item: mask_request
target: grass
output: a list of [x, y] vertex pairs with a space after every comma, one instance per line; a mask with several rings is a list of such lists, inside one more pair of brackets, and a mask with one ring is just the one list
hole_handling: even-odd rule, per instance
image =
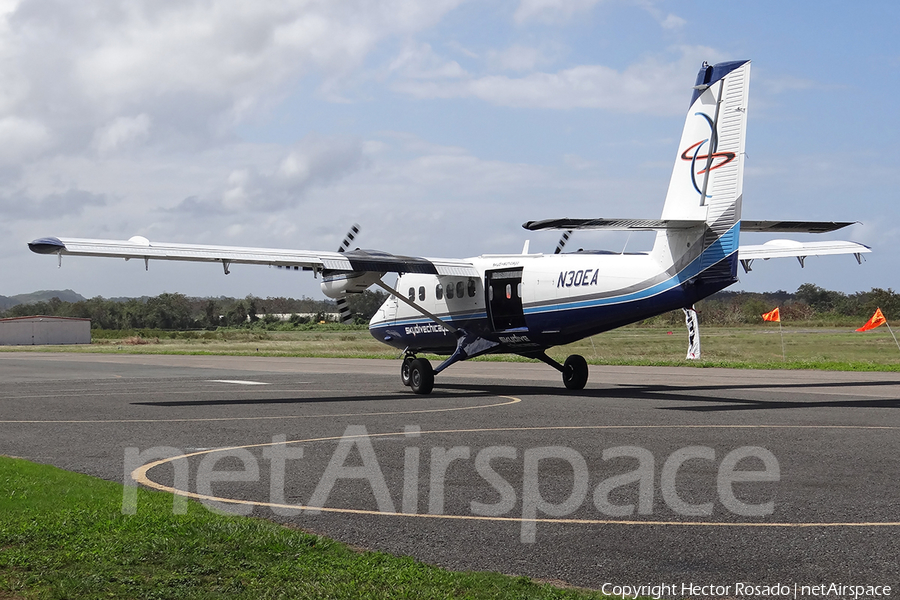
[[701, 327], [702, 360], [685, 361], [687, 338], [685, 329], [645, 328], [624, 328], [603, 334], [548, 352], [558, 358], [573, 353], [581, 353], [593, 364], [646, 365], [774, 369], [807, 369], [869, 371], [900, 371], [900, 351], [888, 330], [858, 333], [853, 330], [794, 327], [783, 328], [784, 356], [782, 360], [782, 339], [777, 326], [742, 327]]
[[[684, 327], [625, 327], [548, 351], [549, 355], [560, 360], [573, 353], [581, 354], [592, 364], [747, 368], [900, 371], [900, 351], [886, 328], [860, 334], [849, 328], [827, 328], [808, 326], [783, 327], [785, 360], [782, 360], [781, 336], [776, 325], [757, 326], [727, 327], [701, 327], [702, 361], [684, 361], [687, 342]], [[157, 332], [151, 331], [99, 332], [90, 346], [24, 346], [2, 347], [0, 351], [51, 351], [153, 354], [201, 354], [396, 359], [400, 352], [375, 340], [365, 328], [330, 325], [296, 331], [224, 330], [213, 332]], [[480, 360], [526, 360], [510, 355], [485, 356]]]
[[173, 598], [251, 598], [473, 598], [559, 599], [602, 598], [593, 592], [555, 587], [525, 578], [488, 573], [453, 573], [405, 557], [355, 550], [331, 540], [259, 519], [214, 514], [192, 501], [186, 515], [173, 515], [171, 495], [139, 488], [137, 515], [121, 514], [122, 485], [14, 458], [0, 457], [0, 598]]

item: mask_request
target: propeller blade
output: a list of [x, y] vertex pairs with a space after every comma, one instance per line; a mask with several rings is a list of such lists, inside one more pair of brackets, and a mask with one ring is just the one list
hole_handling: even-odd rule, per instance
[[341, 244], [337, 251], [342, 252], [346, 251], [350, 244], [355, 238], [358, 234], [360, 230], [360, 226], [357, 224], [353, 224]]
[[555, 250], [554, 254], [558, 254], [562, 252], [563, 249], [567, 243], [573, 231], [571, 229], [565, 231], [562, 235], [559, 241]]
[[[350, 310], [350, 308], [345, 296], [336, 300], [336, 304], [340, 315], [341, 322], [345, 324], [351, 324], [354, 320]], [[353, 224], [341, 244], [337, 251], [340, 252], [345, 252], [360, 231], [360, 228], [358, 224]]]
[[340, 315], [340, 319], [343, 324], [353, 324], [354, 318], [349, 307], [346, 297], [341, 297], [336, 300], [337, 309]]

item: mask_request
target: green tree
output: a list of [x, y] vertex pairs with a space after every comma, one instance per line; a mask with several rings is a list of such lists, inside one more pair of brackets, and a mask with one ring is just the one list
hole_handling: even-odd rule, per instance
[[347, 303], [356, 323], [367, 323], [388, 297], [388, 294], [380, 291], [374, 291], [366, 290], [360, 294], [347, 294]]
[[189, 302], [183, 294], [175, 293], [164, 293], [156, 297], [147, 300], [147, 313], [145, 327], [164, 329], [188, 329], [194, 325]]
[[251, 295], [248, 295], [246, 299], [247, 303], [247, 316], [250, 323], [256, 323], [259, 319], [257, 312], [257, 299]]
[[218, 327], [220, 323], [218, 308], [216, 301], [212, 299], [208, 299], [204, 308], [205, 323], [209, 327]]
[[820, 313], [835, 312], [838, 307], [845, 301], [846, 295], [840, 292], [827, 290], [810, 283], [805, 283], [800, 286], [795, 295], [796, 299], [809, 305], [815, 312]]
[[226, 313], [226, 323], [230, 326], [243, 326], [246, 324], [248, 315], [246, 307], [243, 301], [237, 301]]
[[879, 288], [873, 288], [868, 294], [868, 298], [865, 305], [866, 309], [865, 314], [869, 315], [873, 314], [876, 308], [881, 308], [884, 315], [889, 321], [900, 317], [900, 294], [895, 293], [890, 287], [886, 290]]

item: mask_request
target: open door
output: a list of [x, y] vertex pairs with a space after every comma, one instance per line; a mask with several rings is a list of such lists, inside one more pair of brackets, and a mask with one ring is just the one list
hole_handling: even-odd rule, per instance
[[498, 331], [505, 331], [526, 328], [523, 310], [522, 295], [522, 268], [488, 271], [485, 277], [486, 303], [493, 330]]

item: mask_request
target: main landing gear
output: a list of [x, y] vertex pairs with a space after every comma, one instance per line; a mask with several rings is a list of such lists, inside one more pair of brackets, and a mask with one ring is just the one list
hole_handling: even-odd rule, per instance
[[[401, 366], [401, 380], [404, 385], [410, 387], [414, 393], [422, 395], [430, 394], [433, 389], [435, 372], [429, 361], [423, 358], [418, 358], [413, 354], [409, 353], [404, 356]], [[580, 390], [584, 388], [589, 376], [587, 361], [580, 355], [570, 355], [562, 365], [542, 352], [538, 354], [528, 354], [528, 358], [536, 358], [552, 366], [561, 372], [564, 385], [568, 390]]]
[[428, 360], [423, 358], [417, 358], [412, 354], [408, 354], [404, 357], [401, 367], [401, 380], [404, 385], [410, 387], [413, 392], [417, 394], [424, 395], [430, 394], [433, 389], [435, 372]]

